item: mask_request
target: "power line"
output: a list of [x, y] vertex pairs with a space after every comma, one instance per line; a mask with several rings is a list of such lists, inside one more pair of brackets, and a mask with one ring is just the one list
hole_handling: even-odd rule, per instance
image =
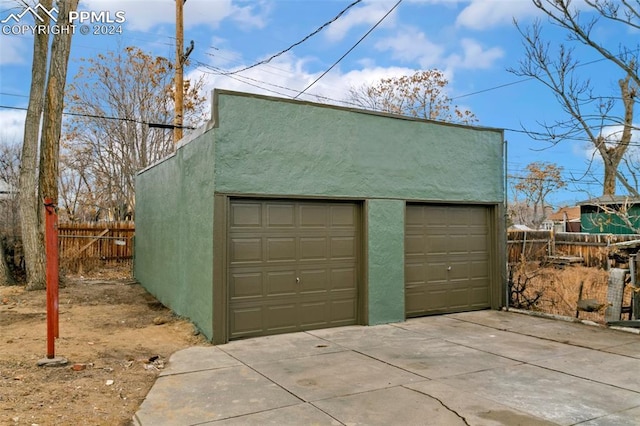
[[324, 72], [316, 79], [304, 89], [296, 95], [293, 99], [296, 99], [314, 85], [336, 66], [340, 62], [352, 51], [372, 32], [376, 29], [378, 25], [382, 23], [399, 5], [403, 0], [399, 0], [377, 23], [368, 31], [346, 52]]
[[26, 95], [16, 94], [10, 93], [0, 92], [0, 95], [7, 96], [17, 97], [28, 98], [28, 96]]
[[[199, 61], [196, 61], [198, 65], [211, 71], [201, 71], [205, 73], [231, 78], [237, 81], [262, 90], [289, 98], [294, 98], [291, 94], [284, 93], [261, 86], [260, 84], [266, 85], [292, 92], [297, 92], [300, 90], [269, 82], [242, 75], [243, 76], [235, 75], [230, 75], [224, 70], [218, 67], [212, 66]], [[354, 107], [363, 108], [360, 104], [346, 100], [341, 100], [317, 94], [308, 94], [320, 99]], [[255, 83], [250, 83], [244, 80], [249, 80]]]
[[326, 22], [314, 31], [299, 41], [294, 43], [288, 47], [264, 60], [258, 62], [251, 65], [235, 71], [228, 73], [231, 74], [235, 74], [251, 69], [260, 65], [268, 63], [272, 60], [276, 58], [289, 51], [295, 47], [303, 43], [323, 30], [332, 23], [339, 19], [341, 16], [351, 8], [361, 2], [363, 0], [356, 0], [339, 12], [336, 16], [329, 21]]
[[[146, 125], [153, 128], [168, 128], [173, 129], [175, 125], [162, 123], [157, 123], [140, 120], [124, 117], [102, 116], [91, 114], [82, 113], [66, 112], [62, 112], [63, 115], [91, 118], [122, 121], [129, 122]], [[0, 108], [5, 109], [27, 111], [28, 109], [24, 107], [16, 107], [4, 105], [0, 105]], [[181, 126], [182, 129], [194, 130], [194, 127], [186, 126]]]
[[[518, 84], [533, 80], [537, 77], [530, 76], [513, 82], [501, 84], [496, 86], [465, 94], [451, 98], [451, 100], [455, 100], [491, 91]], [[574, 68], [578, 68], [609, 60], [608, 58], [600, 58], [594, 60], [582, 63], [577, 64]], [[640, 47], [629, 52], [640, 52]], [[619, 55], [613, 55], [621, 57], [625, 54], [621, 54]]]

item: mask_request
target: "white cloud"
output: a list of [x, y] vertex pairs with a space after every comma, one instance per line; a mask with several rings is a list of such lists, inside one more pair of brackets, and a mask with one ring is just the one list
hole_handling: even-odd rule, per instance
[[1, 35], [2, 43], [2, 47], [0, 50], [0, 65], [17, 64], [25, 64], [25, 56], [30, 56], [32, 48], [24, 41], [24, 39], [17, 36]]
[[7, 144], [21, 143], [24, 131], [24, 124], [26, 113], [26, 111], [16, 110], [0, 109], [0, 143], [9, 143]]
[[392, 52], [392, 58], [405, 62], [418, 62], [422, 68], [431, 68], [437, 65], [445, 51], [444, 47], [438, 45], [428, 40], [423, 32], [421, 32], [414, 28], [407, 27], [399, 31], [395, 37], [383, 39], [374, 46], [379, 50], [384, 51], [388, 50]]
[[447, 58], [446, 60], [448, 68], [483, 69], [491, 68], [496, 61], [504, 56], [504, 51], [497, 47], [495, 47], [484, 50], [480, 43], [471, 39], [465, 38], [460, 41], [463, 52], [462, 56], [454, 54]]
[[[364, 25], [371, 26], [378, 22], [394, 5], [396, 1], [390, 0], [367, 0], [363, 2], [363, 6], [357, 6], [351, 9], [344, 15], [336, 21], [331, 24], [324, 32], [325, 36], [332, 41], [339, 41], [353, 28], [360, 25]], [[385, 20], [381, 25], [389, 27], [395, 25], [395, 20], [396, 8]]]
[[456, 22], [458, 26], [464, 27], [476, 30], [483, 30], [502, 25], [510, 25], [515, 17], [518, 19], [536, 15], [540, 13], [539, 11], [531, 1], [517, 0], [496, 0], [492, 1], [484, 0], [472, 0], [470, 4], [458, 15]]
[[[255, 2], [247, 6], [236, 6], [232, 0], [218, 0], [214, 1], [198, 0], [192, 0], [184, 4], [184, 24], [186, 29], [199, 25], [208, 25], [216, 28], [222, 20], [229, 18], [244, 26], [262, 28], [265, 24], [265, 15], [269, 8], [264, 6], [264, 2]], [[175, 1], [170, 0], [137, 1], [121, 0], [83, 0], [80, 4], [80, 8], [93, 11], [109, 11], [114, 12], [120, 10], [125, 12], [127, 27], [132, 30], [147, 31], [158, 24], [175, 24]]]
[[496, 60], [504, 57], [504, 51], [497, 47], [485, 49], [478, 41], [468, 38], [463, 38], [460, 42], [461, 52], [446, 55], [447, 51], [445, 46], [436, 44], [427, 39], [424, 33], [414, 28], [407, 27], [401, 30], [393, 37], [386, 38], [378, 42], [375, 47], [382, 51], [391, 51], [392, 58], [407, 63], [416, 63], [423, 69], [438, 68], [446, 70], [448, 74], [453, 74], [456, 69], [486, 69], [492, 67]]

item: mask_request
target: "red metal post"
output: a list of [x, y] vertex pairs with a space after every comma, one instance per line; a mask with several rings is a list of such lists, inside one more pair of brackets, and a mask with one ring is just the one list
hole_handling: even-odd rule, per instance
[[46, 262], [46, 287], [47, 309], [47, 358], [51, 359], [55, 357], [55, 338], [59, 338], [59, 263], [58, 242], [56, 206], [50, 198], [45, 198], [44, 202], [45, 208], [45, 240]]

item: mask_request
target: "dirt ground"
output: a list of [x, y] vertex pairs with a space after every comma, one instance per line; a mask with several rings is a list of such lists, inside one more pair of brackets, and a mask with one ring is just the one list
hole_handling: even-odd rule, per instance
[[97, 273], [91, 279], [76, 277], [67, 278], [65, 286], [60, 289], [59, 308], [59, 337], [55, 344], [55, 355], [66, 358], [69, 362], [65, 367], [39, 367], [36, 362], [47, 357], [46, 296], [44, 291], [25, 291], [22, 286], [0, 287], [0, 425], [128, 425], [172, 352], [194, 345], [207, 345], [206, 340], [196, 332], [191, 323], [176, 316], [131, 279], [117, 277], [119, 273]]

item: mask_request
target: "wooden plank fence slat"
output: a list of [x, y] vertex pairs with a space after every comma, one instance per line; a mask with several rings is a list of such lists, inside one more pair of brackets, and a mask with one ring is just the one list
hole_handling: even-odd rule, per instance
[[58, 230], [60, 246], [60, 261], [78, 261], [89, 260], [128, 261], [133, 258], [133, 237], [135, 233], [135, 227], [134, 222], [123, 222], [68, 223], [58, 223]]
[[574, 233], [555, 233], [551, 231], [517, 231], [507, 231], [507, 254], [509, 263], [516, 263], [524, 259], [531, 261], [540, 261], [545, 260], [547, 256], [558, 256], [583, 257], [585, 266], [606, 268], [608, 260], [608, 247], [614, 243], [639, 239], [639, 235], [590, 234]]

